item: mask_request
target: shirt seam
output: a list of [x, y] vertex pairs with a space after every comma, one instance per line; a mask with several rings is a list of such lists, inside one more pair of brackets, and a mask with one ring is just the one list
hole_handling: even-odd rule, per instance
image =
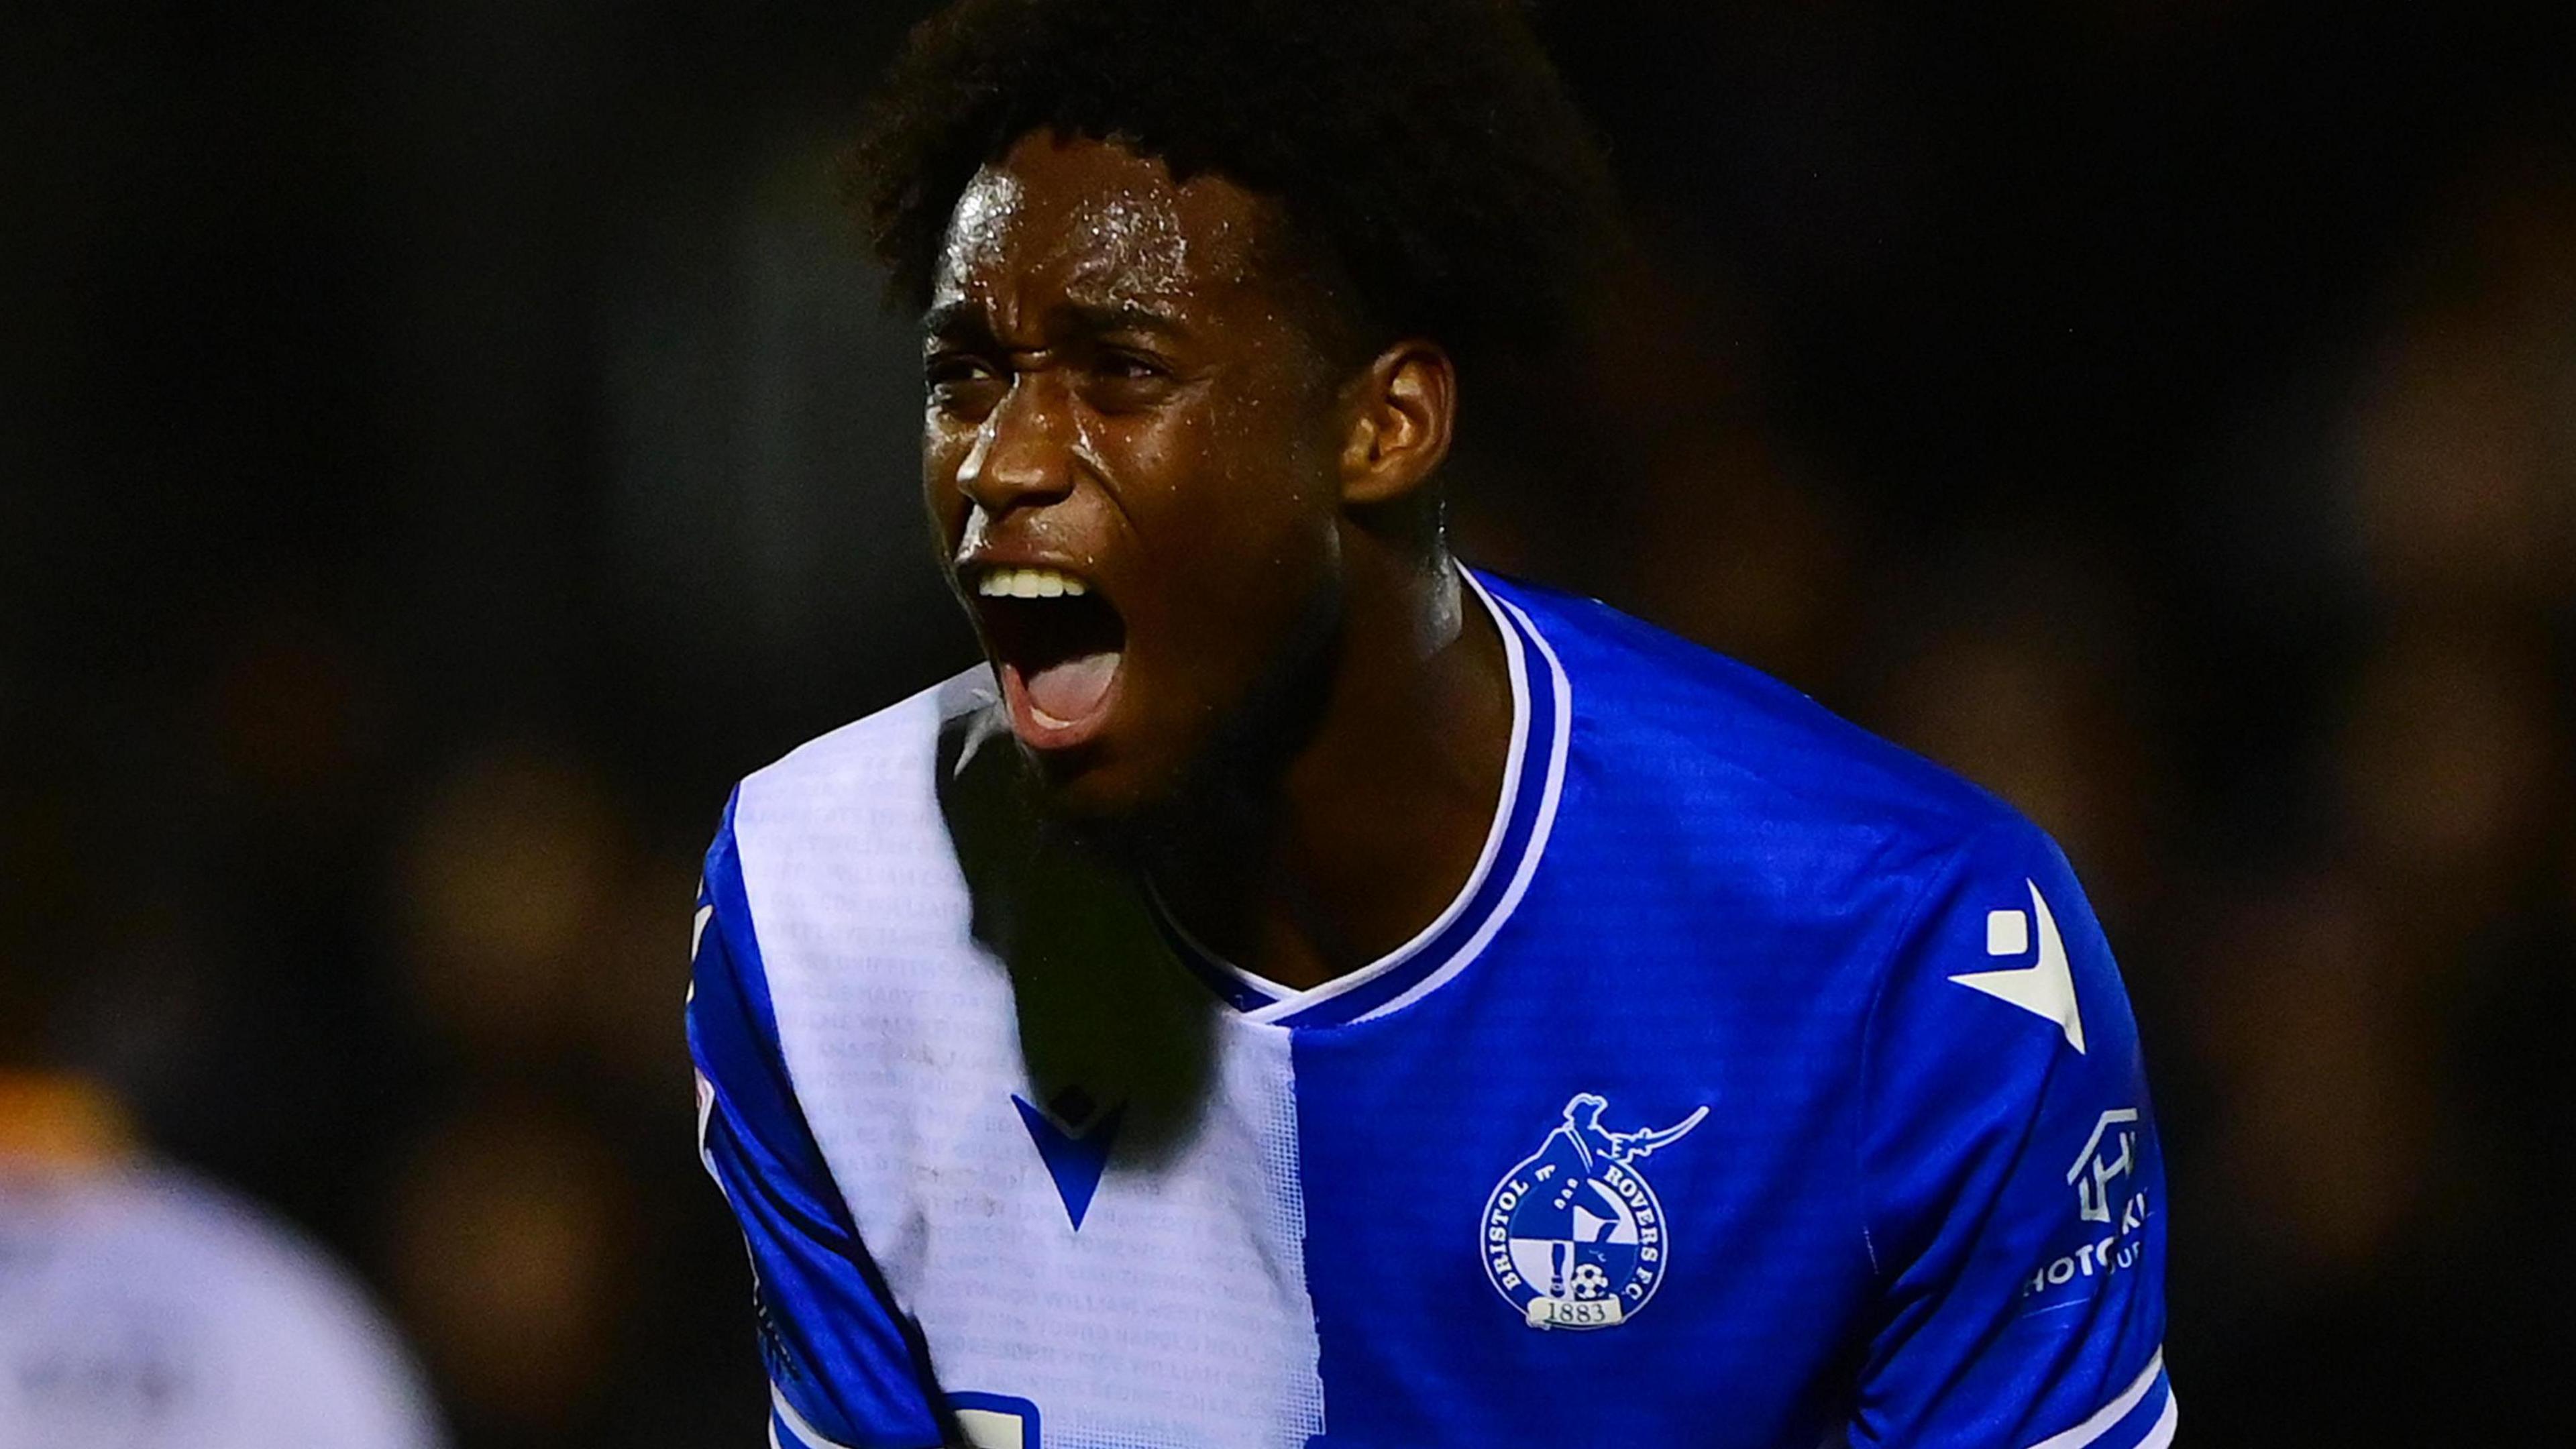
[[1874, 1237], [1875, 1189], [1867, 1154], [1869, 1131], [1876, 1117], [1876, 1050], [1884, 1000], [1906, 946], [1913, 941], [1942, 889], [1964, 871], [1976, 847], [2007, 827], [2002, 822], [1989, 822], [1970, 831], [1947, 853], [1946, 868], [1931, 875], [1914, 893], [1877, 966], [1870, 1001], [1862, 1021], [1859, 1102], [1852, 1118], [1852, 1164], [1859, 1197], [1860, 1235], [1871, 1269], [1883, 1287], [1889, 1276], [1887, 1266], [1880, 1261]]

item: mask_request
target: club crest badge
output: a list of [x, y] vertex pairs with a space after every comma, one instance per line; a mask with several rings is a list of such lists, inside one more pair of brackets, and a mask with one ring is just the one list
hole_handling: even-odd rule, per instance
[[1681, 1140], [1709, 1114], [1705, 1104], [1671, 1127], [1616, 1133], [1601, 1125], [1608, 1101], [1592, 1093], [1578, 1093], [1565, 1104], [1561, 1121], [1536, 1152], [1506, 1173], [1485, 1204], [1481, 1244], [1484, 1266], [1492, 1285], [1535, 1329], [1592, 1329], [1619, 1326], [1644, 1308], [1660, 1282], [1669, 1257], [1669, 1233], [1660, 1201], [1635, 1164], [1650, 1153]]

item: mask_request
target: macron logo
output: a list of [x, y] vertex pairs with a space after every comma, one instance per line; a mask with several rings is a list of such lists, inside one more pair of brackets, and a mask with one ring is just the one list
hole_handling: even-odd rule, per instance
[[1055, 1186], [1073, 1229], [1079, 1231], [1104, 1173], [1125, 1104], [1100, 1111], [1079, 1086], [1066, 1088], [1050, 1099], [1050, 1109], [1041, 1109], [1015, 1094], [1011, 1098]]
[[2032, 909], [2029, 917], [2019, 910], [1998, 910], [1987, 914], [1987, 951], [1990, 956], [2017, 956], [2029, 948], [2032, 916], [2036, 919], [2038, 941], [2036, 961], [2025, 967], [1961, 974], [1947, 979], [2059, 1024], [2068, 1043], [2081, 1055], [2085, 1050], [2083, 1028], [2069, 965], [2057, 924], [2034, 882], [2026, 881]]

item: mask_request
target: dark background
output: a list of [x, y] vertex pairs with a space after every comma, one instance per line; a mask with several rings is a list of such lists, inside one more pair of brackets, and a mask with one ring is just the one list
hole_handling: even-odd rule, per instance
[[[833, 209], [828, 157], [914, 6], [440, 2], [351, 7], [98, 4], [12, 18], [0, 128], [0, 1042], [113, 1084], [166, 1152], [260, 1195], [358, 1265], [413, 1335], [465, 1446], [753, 1444], [762, 1412], [739, 1243], [693, 1158], [678, 1014], [695, 858], [732, 778], [967, 661], [917, 520], [912, 343]], [[1551, 8], [1545, 31], [1612, 146], [1646, 252], [1543, 423], [1491, 419], [1457, 470], [1471, 558], [1595, 593], [1753, 662], [2009, 795], [2065, 843], [2120, 950], [2142, 1018], [2171, 1160], [2173, 1365], [2193, 1444], [2525, 1442], [2570, 1432], [2572, 1091], [2576, 889], [2568, 656], [2576, 595], [2576, 56], [2564, 24], [2497, 8], [2098, 0], [1960, 7], [1868, 3], [1600, 4]]]

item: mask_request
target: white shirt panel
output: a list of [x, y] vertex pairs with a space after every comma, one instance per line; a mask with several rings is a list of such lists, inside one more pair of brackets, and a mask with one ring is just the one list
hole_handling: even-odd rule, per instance
[[[1011, 739], [990, 732], [989, 687], [980, 670], [818, 741], [746, 781], [734, 812], [735, 839], [790, 1075], [819, 1147], [900, 1307], [921, 1320], [944, 1391], [1006, 1394], [1038, 1405], [1047, 1445], [1297, 1449], [1323, 1425], [1317, 1342], [1306, 1284], [1289, 1033], [1238, 1019], [1163, 957], [1129, 891], [1040, 846], [995, 784], [1009, 779]], [[1113, 1131], [1114, 1149], [1079, 1229], [1013, 1097], [1039, 1108], [1072, 1103], [1073, 1128]], [[987, 899], [1030, 912], [1018, 922], [979, 921], [971, 883], [979, 812], [994, 817], [986, 851], [1018, 884]], [[1012, 963], [987, 940], [1017, 940]], [[1076, 1024], [1096, 1004], [1101, 1030]]]

